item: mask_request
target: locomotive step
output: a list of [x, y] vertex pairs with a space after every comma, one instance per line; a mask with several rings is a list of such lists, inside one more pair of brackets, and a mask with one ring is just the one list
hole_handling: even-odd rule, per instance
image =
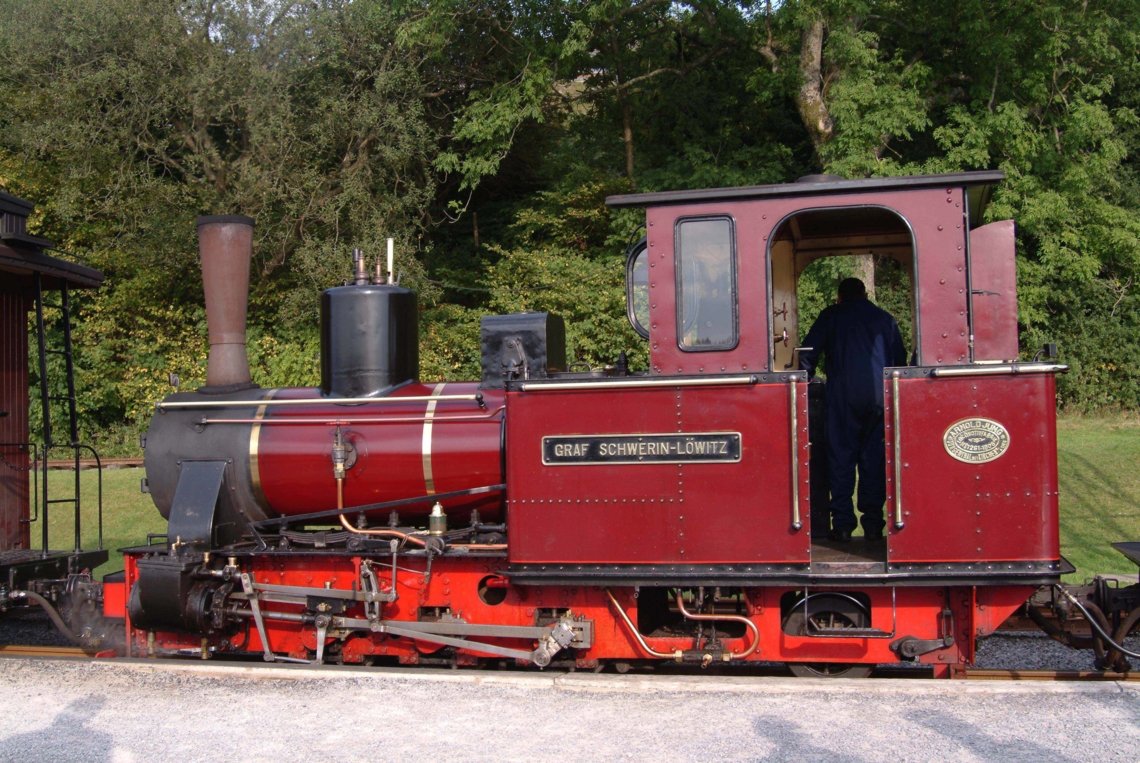
[[836, 628], [816, 627], [809, 621], [806, 635], [812, 637], [843, 638], [890, 638], [895, 634], [875, 628], [863, 628], [841, 627]]

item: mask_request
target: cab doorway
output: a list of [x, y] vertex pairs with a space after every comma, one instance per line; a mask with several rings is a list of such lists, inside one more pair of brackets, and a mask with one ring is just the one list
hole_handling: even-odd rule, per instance
[[[837, 286], [844, 278], [855, 277], [864, 283], [870, 300], [896, 318], [908, 360], [913, 357], [917, 330], [914, 314], [914, 269], [915, 249], [909, 224], [894, 211], [880, 207], [847, 207], [804, 211], [786, 217], [777, 228], [769, 246], [770, 278], [770, 302], [775, 330], [771, 360], [773, 371], [800, 369], [805, 337], [821, 312], [836, 301]], [[879, 540], [864, 537], [862, 523], [853, 531], [851, 540], [830, 538], [831, 479], [828, 473], [826, 354], [808, 388], [808, 431], [810, 442], [810, 492], [813, 571], [870, 571], [885, 567], [889, 542], [889, 531]], [[857, 469], [853, 501], [859, 495]]]

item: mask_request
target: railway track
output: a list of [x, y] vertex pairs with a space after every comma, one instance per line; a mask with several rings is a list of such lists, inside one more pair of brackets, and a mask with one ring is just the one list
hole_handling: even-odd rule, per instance
[[1021, 670], [966, 668], [961, 676], [967, 680], [986, 681], [1115, 681], [1140, 682], [1140, 673], [1119, 673], [1088, 671]]
[[[955, 678], [973, 681], [1053, 681], [1072, 682], [1089, 681], [1140, 682], [1140, 673], [1122, 673], [1064, 670], [1026, 670], [967, 668], [959, 673]], [[30, 658], [79, 659], [116, 659], [109, 655], [101, 657], [89, 653], [78, 647], [69, 646], [19, 645], [0, 645], [0, 658]], [[887, 671], [877, 676], [881, 678], [900, 678], [898, 671]], [[231, 667], [235, 664], [228, 660], [224, 665]], [[410, 674], [417, 668], [408, 668]], [[907, 673], [917, 673], [922, 671], [907, 671]]]
[[37, 657], [60, 658], [88, 658], [92, 656], [79, 647], [69, 646], [22, 645], [0, 645], [0, 657]]
[[[102, 458], [99, 462], [103, 468], [122, 468], [141, 467], [143, 463], [143, 457], [128, 457], [124, 458]], [[74, 459], [52, 459], [48, 461], [48, 469], [73, 469], [75, 465]], [[96, 468], [97, 462], [93, 459], [80, 459], [78, 463], [81, 470]]]

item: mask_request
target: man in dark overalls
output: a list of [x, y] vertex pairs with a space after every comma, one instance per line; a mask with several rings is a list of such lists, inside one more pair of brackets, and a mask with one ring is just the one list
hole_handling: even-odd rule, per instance
[[884, 367], [906, 365], [906, 353], [897, 323], [891, 315], [868, 300], [864, 284], [857, 278], [848, 278], [839, 283], [837, 303], [823, 310], [804, 339], [799, 365], [813, 377], [821, 353], [825, 358], [826, 376], [826, 432], [830, 494], [831, 540], [847, 542], [857, 525], [852, 499], [857, 468], [859, 477], [858, 502], [865, 538], [881, 539], [884, 527], [883, 506], [886, 497], [885, 480], [883, 376]]

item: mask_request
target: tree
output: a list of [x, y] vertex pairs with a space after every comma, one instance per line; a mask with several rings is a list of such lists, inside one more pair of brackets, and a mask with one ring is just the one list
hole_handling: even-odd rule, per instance
[[1059, 341], [1076, 373], [1060, 378], [1062, 400], [1077, 407], [1140, 406], [1140, 374], [1134, 365], [1136, 284], [1140, 277], [1140, 196], [1136, 173], [1138, 38], [1134, 25], [1118, 23], [1140, 12], [1135, 0], [1079, 4], [1029, 1], [994, 4], [979, 1], [934, 7], [924, 0], [802, 0], [771, 7], [757, 21], [757, 48], [767, 82], [795, 92], [800, 113], [822, 169], [850, 177], [997, 168], [1008, 174], [988, 212], [988, 219], [1014, 218], [1019, 223], [1019, 295], [1023, 345], [1031, 353], [1046, 340]]
[[939, 79], [956, 83], [935, 100], [937, 126], [931, 133], [938, 151], [915, 165], [930, 172], [996, 166], [1008, 175], [988, 213], [990, 219], [1012, 218], [1018, 221], [1020, 322], [1024, 347], [1031, 353], [1045, 341], [1057, 341], [1074, 372], [1058, 380], [1062, 401], [1078, 408], [1119, 407], [1134, 408], [1140, 405], [1140, 373], [1135, 364], [1137, 350], [1136, 283], [1140, 276], [1140, 192], [1137, 181], [1135, 147], [1139, 144], [1135, 86], [1140, 68], [1136, 29], [1117, 20], [1137, 16], [1135, 0], [1100, 3], [1021, 2], [996, 6], [981, 3], [960, 8], [947, 31], [963, 42], [960, 50], [942, 55], [935, 69]]
[[[39, 231], [108, 273], [108, 288], [79, 300], [84, 316], [82, 358], [100, 371], [91, 398], [107, 422], [140, 410], [158, 392], [173, 357], [187, 385], [198, 379], [200, 314], [193, 219], [199, 213], [242, 211], [258, 219], [251, 341], [257, 372], [266, 383], [296, 383], [316, 366], [315, 299], [319, 289], [345, 279], [352, 246], [379, 251], [386, 236], [395, 235], [402, 280], [421, 294], [424, 376], [447, 378], [477, 373], [477, 325], [481, 313], [523, 307], [567, 312], [575, 356], [597, 365], [641, 344], [620, 321], [594, 320], [621, 303], [622, 251], [641, 225], [636, 212], [607, 213], [601, 201], [607, 193], [784, 182], [820, 170], [850, 177], [997, 168], [1007, 173], [988, 214], [1019, 220], [1023, 345], [1059, 340], [1075, 370], [1059, 383], [1066, 404], [1138, 406], [1136, 285], [1140, 277], [1136, 144], [1140, 144], [1138, 38], [1136, 0], [967, 2], [935, 5], [927, 0], [634, 0], [319, 0], [312, 2], [213, 0], [141, 4], [124, 0], [0, 0], [0, 181], [40, 205]], [[893, 300], [900, 279], [879, 269], [880, 302]], [[808, 283], [806, 293], [828, 299], [834, 284]]]
[[[195, 312], [170, 308], [200, 304], [193, 225], [197, 214], [241, 212], [256, 218], [255, 271], [252, 301], [261, 320], [294, 323], [296, 315], [314, 316], [316, 289], [344, 279], [353, 245], [379, 253], [384, 236], [400, 241], [399, 268], [406, 283], [418, 284], [428, 300], [432, 292], [416, 259], [406, 256], [423, 235], [436, 185], [432, 164], [436, 134], [426, 113], [419, 66], [425, 51], [396, 44], [402, 20], [388, 3], [335, 0], [304, 6], [287, 3], [207, 1], [139, 4], [125, 0], [5, 0], [0, 45], [5, 80], [0, 88], [0, 170], [15, 190], [39, 201], [45, 229], [64, 232], [63, 247], [108, 273], [108, 286], [99, 293], [84, 336], [93, 344], [86, 360], [99, 363], [106, 377], [107, 419], [138, 409], [141, 401], [109, 403], [141, 369], [152, 379], [166, 378], [161, 358], [139, 370], [157, 337], [137, 332], [151, 320], [158, 331], [171, 319], [192, 327]], [[200, 377], [200, 369], [181, 369], [187, 384]], [[133, 325], [122, 322], [123, 315], [139, 316]]]

